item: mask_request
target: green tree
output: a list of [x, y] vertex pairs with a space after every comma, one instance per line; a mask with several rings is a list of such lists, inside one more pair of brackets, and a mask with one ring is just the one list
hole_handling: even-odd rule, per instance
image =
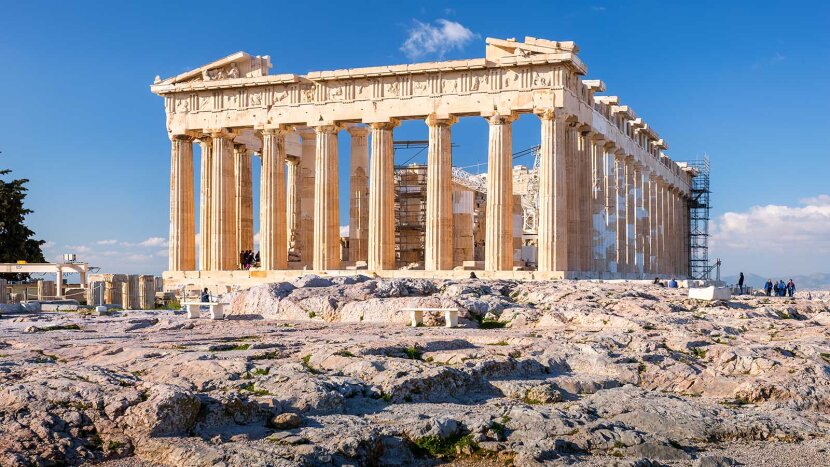
[[[25, 217], [33, 212], [23, 206], [27, 190], [25, 186], [29, 179], [13, 179], [9, 181], [0, 178], [0, 263], [11, 263], [21, 260], [32, 262], [46, 262], [40, 246], [46, 241], [34, 239], [35, 233], [24, 224]], [[28, 274], [0, 274], [2, 278], [12, 280], [20, 280], [28, 278]], [[12, 172], [7, 169], [0, 169], [0, 177], [8, 175]]]

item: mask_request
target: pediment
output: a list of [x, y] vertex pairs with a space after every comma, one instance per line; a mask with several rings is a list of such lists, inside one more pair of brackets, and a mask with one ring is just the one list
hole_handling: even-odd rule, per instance
[[230, 79], [258, 77], [267, 75], [271, 66], [269, 56], [252, 56], [244, 52], [240, 51], [190, 71], [163, 80], [157, 76], [153, 84], [174, 84], [186, 82], [211, 81], [217, 81]]

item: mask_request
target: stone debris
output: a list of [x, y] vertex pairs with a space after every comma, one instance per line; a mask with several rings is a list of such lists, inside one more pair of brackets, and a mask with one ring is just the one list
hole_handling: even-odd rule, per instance
[[[727, 301], [703, 302], [687, 299], [685, 291], [648, 285], [566, 281], [548, 282], [379, 279], [362, 276], [332, 280], [308, 276], [293, 283], [270, 284], [227, 295], [230, 311], [226, 320], [188, 320], [181, 311], [128, 311], [106, 317], [65, 312], [14, 315], [0, 319], [0, 465], [226, 465], [495, 465], [697, 465], [825, 465], [830, 453], [830, 301], [739, 296]], [[460, 308], [460, 328], [407, 327], [408, 314], [400, 310], [411, 306]], [[436, 313], [424, 321], [444, 319]]]

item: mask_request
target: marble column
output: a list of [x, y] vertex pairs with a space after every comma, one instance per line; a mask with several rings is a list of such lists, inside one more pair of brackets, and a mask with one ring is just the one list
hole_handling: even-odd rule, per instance
[[314, 228], [314, 216], [316, 177], [316, 134], [313, 129], [298, 130], [302, 140], [302, 152], [300, 162], [300, 172], [299, 176], [301, 180], [300, 193], [300, 219], [298, 248], [300, 252], [300, 262], [305, 267], [313, 267], [314, 252], [313, 248]]
[[488, 117], [489, 127], [487, 194], [486, 208], [487, 212], [487, 219], [485, 229], [485, 271], [508, 271], [513, 269], [513, 200], [512, 177], [512, 122], [515, 116], [509, 115], [494, 115]]
[[253, 191], [251, 166], [252, 168], [252, 156], [245, 145], [237, 144], [234, 147], [234, 174], [235, 208], [236, 212], [235, 227], [237, 237], [236, 242], [236, 254], [238, 263], [239, 252], [254, 249], [253, 235]]
[[538, 248], [537, 253], [539, 272], [563, 271], [567, 270], [567, 208], [565, 138], [566, 127], [565, 114], [556, 114], [552, 108], [537, 112], [541, 122], [541, 138], [539, 168], [538, 237]]
[[193, 160], [193, 138], [186, 135], [171, 135], [172, 147], [171, 156], [169, 260], [169, 271], [192, 271], [196, 269], [194, 197], [193, 186], [194, 171]]
[[627, 226], [626, 209], [627, 201], [626, 158], [625, 153], [619, 149], [615, 154], [615, 172], [617, 180], [616, 187], [616, 205], [617, 209], [616, 226], [616, 253], [617, 271], [622, 275], [628, 274], [629, 268], [629, 264], [627, 254]]
[[237, 269], [238, 253], [236, 250], [236, 234], [235, 225], [236, 219], [234, 197], [233, 135], [223, 130], [215, 130], [211, 132], [212, 144], [211, 177], [211, 188], [210, 250], [210, 270], [217, 271], [225, 271]]
[[594, 257], [593, 252], [592, 219], [592, 148], [590, 126], [584, 125], [578, 129], [576, 136], [577, 140], [577, 178], [576, 182], [577, 196], [577, 208], [579, 215], [577, 227], [578, 250], [577, 255], [578, 262], [577, 271], [592, 271]]
[[666, 183], [662, 180], [658, 180], [658, 187], [657, 208], [658, 218], [658, 237], [659, 241], [658, 248], [658, 263], [661, 275], [669, 275], [667, 255], [667, 237], [668, 231], [666, 223]]
[[596, 273], [601, 274], [607, 271], [607, 264], [605, 238], [606, 221], [605, 198], [605, 142], [599, 134], [592, 134], [590, 138], [590, 182], [589, 186], [591, 191], [590, 203], [591, 209], [590, 222], [591, 254], [592, 260], [590, 269]]
[[368, 270], [388, 270], [395, 269], [395, 223], [394, 200], [394, 167], [393, 130], [398, 121], [371, 123], [371, 141], [369, 208], [368, 257]]
[[425, 270], [431, 271], [452, 269], [454, 253], [453, 237], [452, 168], [451, 125], [456, 122], [453, 117], [441, 118], [431, 114], [426, 120], [429, 133], [427, 164], [426, 224], [425, 241]]
[[646, 271], [646, 263], [647, 215], [645, 199], [647, 189], [644, 180], [644, 165], [637, 163], [634, 167], [635, 171], [634, 175], [636, 188], [635, 189], [636, 198], [635, 221], [635, 256], [636, 271], [642, 279]]
[[658, 219], [657, 212], [657, 176], [652, 172], [648, 177], [648, 195], [647, 199], [648, 205], [648, 230], [649, 234], [648, 241], [648, 255], [647, 264], [650, 275], [656, 275], [659, 271], [657, 263], [657, 254], [658, 236], [657, 223]]
[[605, 147], [604, 166], [604, 176], [605, 198], [604, 202], [605, 214], [605, 255], [607, 267], [607, 271], [612, 274], [618, 273], [617, 247], [617, 224], [618, 220], [617, 193], [616, 156], [616, 149], [613, 143], [608, 142]]
[[580, 271], [579, 257], [581, 212], [579, 208], [579, 159], [578, 142], [579, 136], [575, 123], [569, 123], [565, 132], [565, 183], [567, 212], [566, 217], [567, 233], [567, 250], [566, 271]]
[[212, 171], [212, 140], [209, 135], [203, 135], [199, 141], [201, 153], [200, 160], [199, 233], [199, 270], [205, 271], [210, 269], [211, 220], [211, 183], [212, 179], [211, 175]]
[[286, 159], [286, 234], [288, 251], [293, 256], [298, 255], [299, 237], [300, 211], [300, 194], [301, 190], [300, 163], [300, 159], [296, 157], [291, 157]]
[[316, 168], [314, 217], [313, 258], [313, 269], [319, 271], [334, 269], [339, 269], [341, 264], [340, 253], [338, 173], [338, 141], [337, 134], [339, 127], [335, 125], [323, 125], [314, 127], [316, 134]]
[[350, 262], [367, 261], [369, 209], [368, 192], [369, 184], [368, 173], [369, 169], [368, 128], [364, 126], [353, 126], [348, 128], [351, 138], [350, 177], [350, 211], [349, 234], [349, 258]]
[[287, 130], [280, 128], [267, 128], [262, 130], [262, 160], [260, 190], [260, 262], [263, 270], [283, 270], [287, 269], [286, 191], [285, 165], [286, 161], [285, 138]]
[[631, 275], [637, 272], [636, 261], [636, 202], [635, 163], [633, 157], [628, 157], [625, 164], [626, 202], [626, 251], [627, 265], [626, 272]]

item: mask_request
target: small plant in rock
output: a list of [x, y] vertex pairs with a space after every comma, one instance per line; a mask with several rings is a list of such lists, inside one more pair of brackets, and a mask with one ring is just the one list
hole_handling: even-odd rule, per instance
[[408, 358], [415, 360], [422, 360], [422, 352], [415, 346], [411, 346], [403, 349], [404, 353], [406, 354]]
[[497, 329], [504, 328], [507, 324], [506, 322], [502, 322], [497, 320], [489, 319], [482, 319], [479, 325], [479, 329]]
[[69, 324], [67, 325], [56, 325], [48, 326], [41, 328], [37, 328], [38, 332], [58, 331], [61, 330], [81, 330], [80, 326], [76, 324]]
[[700, 359], [704, 359], [706, 356], [707, 352], [706, 350], [699, 347], [693, 347], [691, 350], [691, 354], [696, 358]]
[[637, 368], [638, 374], [643, 374], [647, 369], [647, 367], [645, 363], [644, 362], [640, 362]]
[[257, 368], [253, 370], [253, 375], [257, 376], [261, 376], [268, 375], [271, 369], [267, 368]]
[[647, 323], [642, 326], [644, 330], [650, 331], [651, 330], [656, 330], [656, 326], [654, 324], [650, 323]]
[[315, 374], [319, 373], [319, 370], [318, 370], [312, 366], [311, 367], [310, 360], [311, 356], [310, 354], [305, 356], [302, 359], [302, 365], [305, 370], [311, 373]]
[[342, 350], [335, 352], [335, 355], [343, 357], [355, 357], [355, 355], [349, 351], [347, 350]]
[[309, 319], [314, 319], [316, 317], [316, 313], [313, 311], [309, 311], [308, 314]]
[[457, 457], [464, 452], [472, 453], [478, 450], [478, 444], [473, 440], [471, 435], [463, 435], [457, 434], [446, 438], [441, 438], [437, 436], [428, 436], [420, 438], [411, 443], [412, 450], [417, 455], [422, 457], [447, 458], [453, 458]]
[[503, 340], [501, 340], [494, 343], [489, 343], [486, 345], [497, 346], [506, 346], [508, 345], [507, 341]]

